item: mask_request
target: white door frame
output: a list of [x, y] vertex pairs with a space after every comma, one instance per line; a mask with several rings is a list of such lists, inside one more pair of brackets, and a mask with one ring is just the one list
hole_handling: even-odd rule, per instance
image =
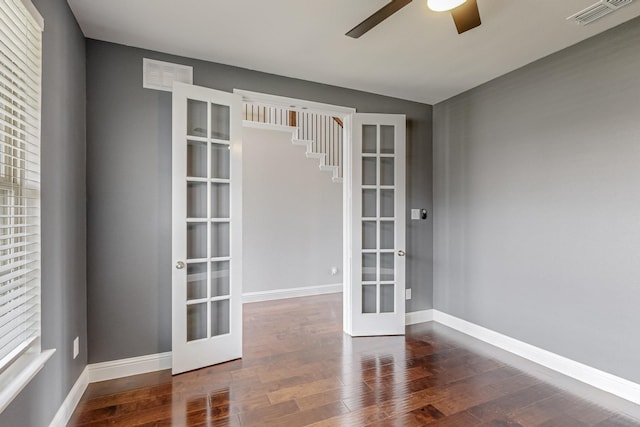
[[[352, 274], [352, 205], [352, 160], [351, 156], [353, 143], [352, 138], [352, 132], [354, 116], [356, 112], [355, 108], [334, 105], [250, 91], [235, 88], [232, 93], [241, 95], [244, 102], [250, 102], [302, 112], [307, 112], [332, 116], [340, 118], [343, 122], [343, 209], [342, 213], [343, 217], [343, 331], [349, 335], [353, 335], [352, 314], [352, 301], [353, 297]], [[401, 304], [406, 303], [402, 297]], [[265, 124], [265, 128], [270, 127]]]

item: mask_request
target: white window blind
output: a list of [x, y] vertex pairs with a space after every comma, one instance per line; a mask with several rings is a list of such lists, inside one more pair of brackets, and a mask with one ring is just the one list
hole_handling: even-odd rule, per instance
[[40, 328], [40, 127], [42, 24], [29, 1], [20, 0], [0, 0], [0, 372], [6, 369], [31, 347], [39, 346]]

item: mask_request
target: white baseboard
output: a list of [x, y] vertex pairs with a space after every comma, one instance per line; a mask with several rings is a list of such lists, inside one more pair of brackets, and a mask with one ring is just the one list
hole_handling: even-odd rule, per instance
[[630, 381], [545, 350], [507, 336], [434, 309], [433, 320], [451, 328], [531, 361], [567, 376], [637, 404], [640, 404], [640, 385]]
[[415, 312], [410, 312], [405, 314], [405, 325], [412, 325], [432, 321], [434, 320], [434, 309], [429, 309]]
[[342, 282], [337, 284], [321, 285], [317, 286], [303, 287], [255, 292], [251, 292], [243, 293], [243, 303], [247, 303], [265, 301], [289, 298], [308, 296], [342, 292], [343, 290], [343, 286]]
[[62, 427], [66, 426], [89, 384], [89, 367], [87, 366], [83, 371], [58, 410], [50, 424], [49, 427]]
[[130, 358], [92, 364], [87, 366], [89, 374], [89, 382], [95, 382], [135, 375], [166, 369], [170, 369], [172, 360], [171, 352], [167, 352]]

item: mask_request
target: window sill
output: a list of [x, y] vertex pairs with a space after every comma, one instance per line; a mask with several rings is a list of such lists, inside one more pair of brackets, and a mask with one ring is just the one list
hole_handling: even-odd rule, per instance
[[2, 413], [31, 380], [44, 366], [50, 357], [55, 353], [55, 349], [32, 353], [27, 352], [17, 360], [8, 368], [0, 374], [0, 413]]

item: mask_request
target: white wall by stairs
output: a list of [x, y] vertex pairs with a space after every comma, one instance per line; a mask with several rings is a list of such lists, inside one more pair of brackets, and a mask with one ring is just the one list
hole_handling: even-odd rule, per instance
[[305, 154], [307, 158], [314, 158], [319, 160], [319, 170], [331, 173], [331, 180], [335, 183], [343, 183], [343, 170], [342, 166], [343, 128], [341, 122], [330, 116], [304, 111], [297, 111], [276, 107], [272, 107], [251, 103], [244, 103], [244, 120], [252, 122], [276, 126], [284, 126], [293, 128], [291, 140], [293, 144], [304, 146], [306, 150]]

